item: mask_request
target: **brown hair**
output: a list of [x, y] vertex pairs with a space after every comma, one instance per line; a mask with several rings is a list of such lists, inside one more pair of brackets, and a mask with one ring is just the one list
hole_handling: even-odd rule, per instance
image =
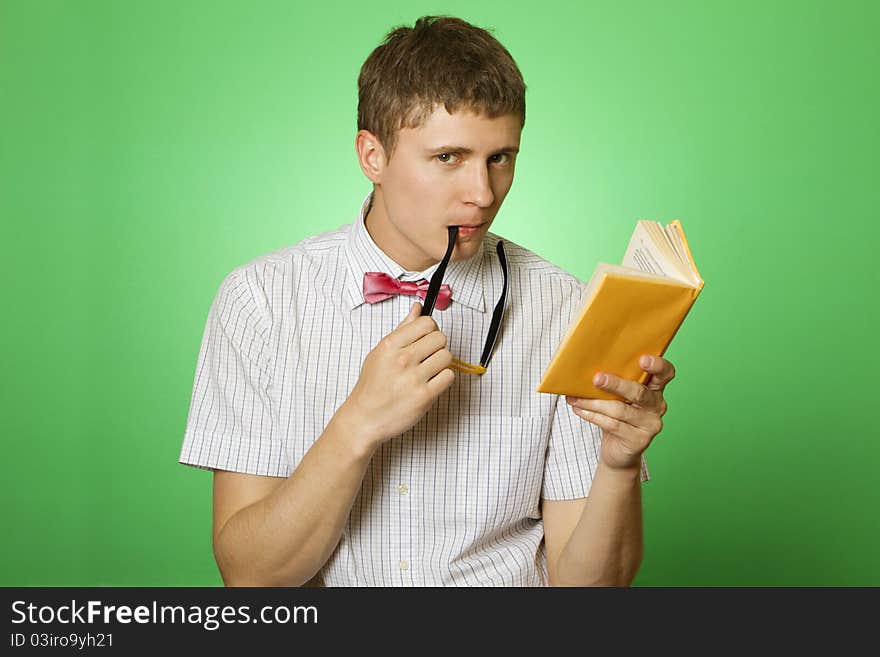
[[362, 66], [359, 76], [358, 128], [370, 131], [379, 139], [390, 158], [395, 145], [397, 132], [404, 127], [415, 128], [420, 126], [437, 105], [442, 104], [450, 114], [463, 108], [494, 118], [506, 114], [518, 115], [523, 126], [525, 121], [525, 85], [520, 71], [510, 54], [489, 32], [458, 18], [443, 16], [423, 16], [417, 20], [414, 27], [398, 27], [390, 31], [381, 45], [374, 49]]

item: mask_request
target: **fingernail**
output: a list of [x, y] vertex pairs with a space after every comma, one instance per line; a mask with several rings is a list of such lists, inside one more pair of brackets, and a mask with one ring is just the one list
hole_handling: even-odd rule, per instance
[[594, 378], [594, 384], [597, 385], [605, 385], [607, 381], [607, 379], [606, 375], [602, 374], [597, 374]]
[[652, 357], [648, 356], [642, 356], [641, 360], [640, 361], [642, 367], [651, 367], [653, 362], [653, 361]]

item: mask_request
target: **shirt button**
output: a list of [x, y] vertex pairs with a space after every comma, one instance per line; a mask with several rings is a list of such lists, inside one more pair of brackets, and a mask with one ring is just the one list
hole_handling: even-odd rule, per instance
[[398, 491], [401, 496], [406, 495], [408, 492], [408, 486], [405, 484], [400, 484], [398, 487]]
[[399, 567], [401, 571], [407, 571], [409, 568], [409, 562], [405, 560], [401, 560], [399, 563]]

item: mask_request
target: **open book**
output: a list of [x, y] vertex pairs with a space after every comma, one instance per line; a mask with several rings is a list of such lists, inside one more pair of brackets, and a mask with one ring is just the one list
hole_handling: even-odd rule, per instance
[[680, 222], [676, 220], [665, 226], [655, 221], [638, 221], [621, 266], [600, 262], [584, 289], [581, 301], [536, 391], [584, 398], [621, 399], [614, 394], [597, 388], [592, 384], [592, 377], [600, 370], [644, 384], [651, 375], [640, 368], [639, 359], [642, 354], [663, 355], [703, 287], [703, 281], [696, 268]]

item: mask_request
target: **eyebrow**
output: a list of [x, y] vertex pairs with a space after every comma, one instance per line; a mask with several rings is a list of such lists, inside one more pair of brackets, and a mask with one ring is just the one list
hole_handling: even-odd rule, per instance
[[[475, 150], [462, 146], [445, 145], [434, 148], [428, 149], [426, 152], [452, 152], [466, 154], [473, 154]], [[519, 153], [519, 148], [515, 146], [507, 146], [496, 150], [492, 153], [501, 153], [506, 152], [515, 153]]]

